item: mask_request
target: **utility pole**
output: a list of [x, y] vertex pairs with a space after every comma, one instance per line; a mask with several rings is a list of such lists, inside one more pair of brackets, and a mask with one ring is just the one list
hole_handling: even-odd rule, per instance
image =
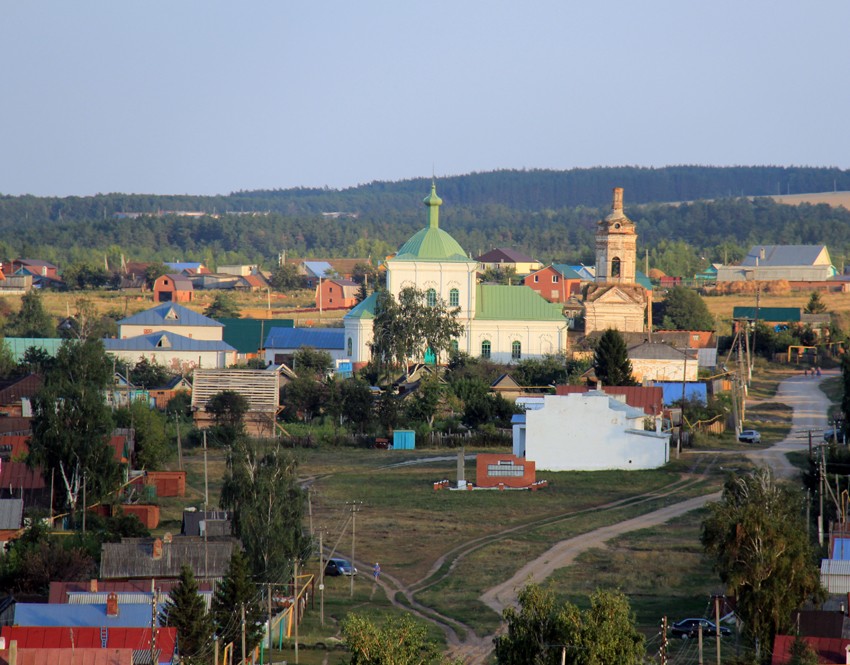
[[153, 592], [151, 602], [152, 610], [151, 633], [150, 651], [151, 659], [151, 663], [157, 662], [156, 647], [156, 643], [157, 633], [156, 629], [157, 615], [157, 595], [155, 591]]
[[204, 531], [204, 575], [205, 579], [209, 579], [208, 570], [208, 496], [208, 480], [207, 457], [207, 430], [203, 429], [204, 461], [204, 513], [203, 517]]
[[272, 587], [271, 583], [267, 583], [267, 599], [268, 621], [268, 649], [270, 653], [272, 649], [272, 622], [273, 618], [272, 613]]
[[293, 592], [294, 598], [294, 604], [293, 608], [295, 612], [294, 623], [294, 646], [295, 664], [298, 665], [299, 661], [299, 651], [298, 644], [300, 615], [301, 617], [300, 606], [300, 601], [298, 595], [298, 560], [296, 559], [294, 563], [294, 574], [293, 578], [294, 586]]
[[179, 470], [183, 470], [183, 462], [182, 447], [181, 434], [179, 422], [179, 414], [175, 413], [175, 422], [177, 439], [178, 455], [178, 466]]
[[[352, 529], [351, 563], [352, 567], [355, 565], [355, 553], [356, 531], [356, 524], [357, 502], [352, 502], [351, 507]], [[354, 577], [353, 573], [350, 577], [350, 597], [353, 598], [354, 590]]]
[[698, 628], [698, 665], [704, 665], [703, 656], [703, 628], [702, 623], [699, 623]]
[[715, 625], [716, 647], [716, 661], [717, 665], [721, 665], [721, 641], [720, 618], [720, 596], [716, 594], [714, 598], [715, 602]]
[[246, 657], [246, 629], [245, 606], [243, 602], [241, 605], [241, 654], [240, 665], [243, 665]]
[[660, 665], [667, 665], [667, 648], [668, 644], [667, 637], [667, 617], [666, 615], [662, 617], [661, 628], [661, 645], [659, 651]]
[[324, 627], [324, 568], [323, 545], [323, 530], [319, 529], [319, 555], [320, 559], [319, 574], [320, 605], [320, 625]]
[[824, 495], [825, 475], [824, 452], [824, 447], [820, 445], [819, 482], [819, 492], [820, 508], [818, 518], [818, 539], [819, 545], [823, 546], [824, 536]]

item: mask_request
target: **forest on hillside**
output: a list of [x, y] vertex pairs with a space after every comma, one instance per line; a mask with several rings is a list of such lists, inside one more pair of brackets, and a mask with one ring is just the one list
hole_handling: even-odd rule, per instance
[[[473, 256], [501, 245], [521, 250], [545, 262], [593, 263], [595, 223], [609, 211], [612, 186], [625, 187], [626, 213], [637, 223], [640, 252], [648, 251], [650, 264], [670, 274], [689, 275], [711, 262], [738, 260], [752, 244], [827, 244], [837, 267], [842, 268], [850, 249], [847, 231], [850, 211], [823, 205], [786, 206], [760, 196], [783, 193], [850, 190], [850, 171], [822, 168], [681, 166], [655, 169], [631, 167], [580, 169], [565, 171], [501, 171], [440, 178], [437, 191], [443, 200], [441, 223]], [[343, 256], [380, 258], [390, 253], [426, 223], [422, 200], [430, 188], [430, 180], [417, 179], [393, 183], [373, 183], [343, 190], [307, 189], [243, 192], [214, 197], [111, 194], [85, 197], [0, 196], [0, 257], [44, 258], [62, 266], [84, 263], [119, 265], [122, 256], [127, 260], [200, 260], [211, 266], [247, 261], [271, 267], [281, 252], [298, 257]], [[167, 211], [201, 211], [208, 214], [198, 217], [178, 216]], [[146, 213], [136, 217], [121, 217], [119, 213]], [[321, 213], [345, 213], [331, 218]]]

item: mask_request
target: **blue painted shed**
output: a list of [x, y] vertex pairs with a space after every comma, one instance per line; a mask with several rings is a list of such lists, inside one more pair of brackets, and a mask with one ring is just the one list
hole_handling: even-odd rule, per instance
[[393, 434], [393, 450], [411, 450], [415, 449], [415, 430], [395, 430]]

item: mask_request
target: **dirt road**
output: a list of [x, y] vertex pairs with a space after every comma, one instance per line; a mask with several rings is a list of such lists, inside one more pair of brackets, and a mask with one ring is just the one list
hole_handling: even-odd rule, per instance
[[[590, 549], [600, 547], [610, 540], [631, 531], [653, 527], [719, 499], [719, 492], [681, 502], [641, 516], [595, 530], [561, 542], [536, 559], [527, 563], [509, 579], [486, 591], [479, 599], [494, 611], [501, 613], [504, 608], [516, 604], [518, 591], [530, 581], [542, 581], [556, 569], [570, 565], [578, 555]], [[769, 466], [779, 477], [790, 478], [796, 471], [785, 456], [788, 451], [808, 449], [808, 438], [804, 433], [811, 429], [822, 430], [827, 424], [826, 413], [830, 403], [817, 386], [822, 380], [838, 372], [823, 372], [821, 377], [794, 376], [782, 382], [773, 401], [787, 404], [793, 408], [792, 425], [789, 437], [769, 448], [750, 451], [747, 456], [757, 464]], [[453, 655], [463, 658], [472, 665], [487, 662], [483, 647], [493, 636], [481, 638], [472, 637], [467, 649], [462, 644], [453, 650]], [[813, 436], [819, 441], [821, 436], [819, 432]]]

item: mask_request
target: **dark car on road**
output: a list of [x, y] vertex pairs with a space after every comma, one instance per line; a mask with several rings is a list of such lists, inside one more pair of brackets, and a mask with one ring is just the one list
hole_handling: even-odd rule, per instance
[[324, 574], [327, 576], [352, 575], [357, 575], [357, 570], [348, 560], [337, 558], [332, 558], [327, 561]]
[[[702, 618], [687, 618], [675, 623], [671, 627], [671, 632], [674, 637], [678, 637], [682, 639], [697, 638], [700, 625], [702, 626], [703, 637], [716, 636], [716, 628], [714, 623], [709, 620]], [[731, 630], [721, 625], [720, 630], [721, 637], [725, 637], [731, 635]]]
[[835, 441], [838, 443], [845, 443], [845, 433], [843, 429], [839, 428], [840, 429], [829, 429], [825, 430], [823, 436], [823, 440], [828, 443]]

